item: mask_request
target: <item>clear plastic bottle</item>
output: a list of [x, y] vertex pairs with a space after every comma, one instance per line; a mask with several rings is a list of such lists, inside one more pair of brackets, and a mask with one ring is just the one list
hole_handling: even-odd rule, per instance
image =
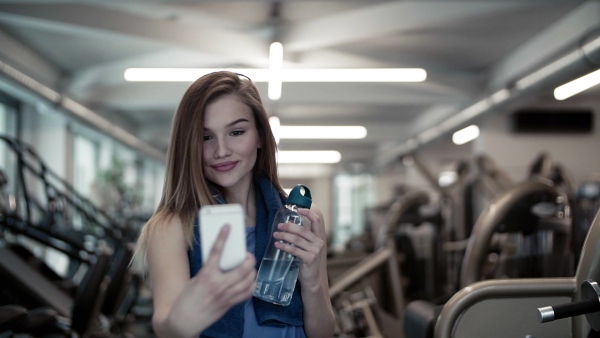
[[302, 225], [302, 216], [297, 212], [298, 208], [310, 208], [312, 201], [310, 191], [306, 186], [300, 184], [295, 186], [289, 194], [287, 202], [277, 213], [273, 222], [271, 230], [271, 236], [266, 251], [259, 268], [256, 281], [257, 286], [253, 294], [256, 297], [275, 304], [286, 306], [290, 304], [298, 275], [301, 262], [299, 259], [292, 255], [276, 248], [274, 244], [276, 240], [273, 236], [274, 232], [278, 231], [278, 224], [283, 223], [293, 223]]

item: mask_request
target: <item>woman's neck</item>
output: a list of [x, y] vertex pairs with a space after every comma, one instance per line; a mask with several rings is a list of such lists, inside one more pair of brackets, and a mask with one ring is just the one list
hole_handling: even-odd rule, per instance
[[241, 204], [243, 209], [245, 213], [245, 223], [247, 227], [254, 226], [256, 222], [256, 196], [254, 184], [251, 182], [247, 186], [243, 187], [238, 187], [235, 189], [225, 189], [224, 196], [228, 203], [237, 203]]

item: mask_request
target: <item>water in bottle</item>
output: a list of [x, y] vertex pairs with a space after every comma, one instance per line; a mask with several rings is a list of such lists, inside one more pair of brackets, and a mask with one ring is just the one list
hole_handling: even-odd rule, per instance
[[282, 305], [289, 305], [292, 297], [299, 271], [301, 261], [292, 255], [276, 248], [274, 244], [276, 240], [272, 235], [274, 231], [278, 231], [278, 224], [283, 223], [292, 223], [302, 225], [302, 216], [297, 212], [298, 208], [309, 208], [312, 202], [309, 188], [303, 185], [298, 185], [292, 189], [285, 205], [278, 211], [272, 224], [271, 235], [265, 254], [259, 268], [257, 276], [257, 286], [253, 294], [256, 297], [275, 304]]

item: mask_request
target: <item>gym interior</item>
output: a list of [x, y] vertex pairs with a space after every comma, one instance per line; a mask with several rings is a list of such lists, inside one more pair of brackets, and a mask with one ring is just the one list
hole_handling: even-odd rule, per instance
[[[256, 81], [278, 143], [278, 171], [284, 188], [305, 184], [322, 210], [327, 237], [327, 267], [330, 298], [336, 319], [335, 337], [446, 338], [488, 337], [577, 338], [600, 337], [600, 129], [596, 127], [600, 112], [600, 1], [284, 1], [125, 2], [0, 0], [0, 337], [156, 337], [152, 325], [153, 306], [152, 289], [147, 277], [130, 265], [139, 233], [161, 200], [172, 117], [186, 88], [207, 69], [234, 69]], [[142, 69], [181, 70], [168, 79], [134, 77]], [[318, 134], [325, 127], [355, 128], [360, 135], [335, 137], [333, 129]], [[390, 77], [362, 79], [354, 78], [368, 69]], [[273, 45], [282, 47], [279, 66], [273, 64]], [[316, 151], [298, 162], [299, 151]], [[286, 152], [293, 152], [295, 161], [286, 161]], [[586, 81], [578, 91], [568, 91]]]

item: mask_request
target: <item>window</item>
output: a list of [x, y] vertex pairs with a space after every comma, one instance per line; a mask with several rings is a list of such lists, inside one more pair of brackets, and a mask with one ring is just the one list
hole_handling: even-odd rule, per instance
[[[15, 137], [17, 133], [17, 122], [16, 120], [17, 116], [16, 112], [17, 106], [16, 104], [4, 99], [3, 96], [0, 96], [0, 135], [6, 136], [10, 138]], [[4, 141], [0, 141], [0, 170], [2, 170], [6, 176], [8, 180], [6, 189], [11, 192], [15, 191], [17, 185], [16, 178], [16, 168], [17, 162], [15, 153], [8, 148], [8, 144]]]
[[344, 174], [335, 177], [334, 182], [334, 187], [335, 191], [334, 198], [334, 229], [333, 246], [335, 250], [343, 250], [352, 238], [363, 234], [368, 231], [367, 226], [366, 211], [373, 203], [373, 179], [371, 175], [365, 174], [352, 175]]
[[92, 193], [93, 185], [96, 180], [98, 164], [98, 153], [99, 151], [97, 143], [79, 134], [74, 134], [73, 141], [73, 185], [74, 189], [84, 196], [89, 197]]

